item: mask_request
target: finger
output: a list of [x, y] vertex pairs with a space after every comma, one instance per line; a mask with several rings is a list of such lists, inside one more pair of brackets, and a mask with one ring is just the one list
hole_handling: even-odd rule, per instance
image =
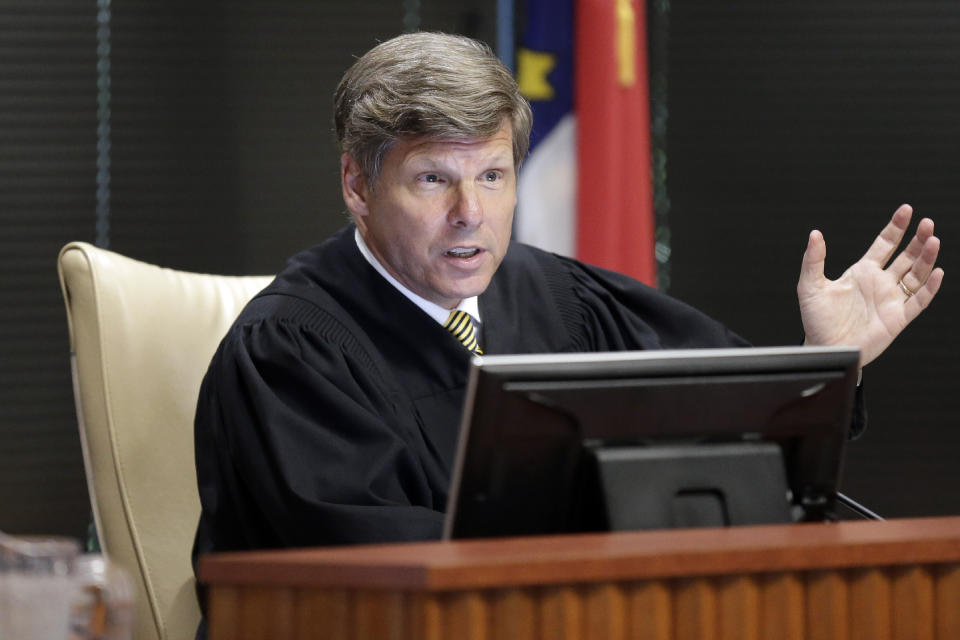
[[931, 274], [938, 256], [940, 247], [940, 239], [932, 235], [924, 244], [918, 258], [913, 263], [909, 270], [900, 278], [905, 286], [911, 291], [918, 292], [924, 286]]
[[933, 236], [934, 228], [934, 222], [928, 218], [924, 218], [918, 225], [917, 231], [906, 249], [898, 255], [888, 268], [895, 275], [900, 277], [907, 273], [920, 256], [927, 239]]
[[897, 247], [900, 243], [908, 227], [913, 212], [911, 205], [904, 204], [897, 209], [889, 222], [877, 237], [864, 255], [864, 259], [869, 260], [883, 267], [889, 261]]
[[800, 277], [798, 285], [798, 292], [802, 293], [818, 286], [824, 278], [824, 269], [826, 254], [825, 241], [822, 234], [819, 230], [812, 230], [808, 237], [808, 243], [803, 256]]
[[905, 315], [907, 323], [912, 322], [924, 309], [928, 307], [932, 300], [939, 290], [944, 276], [944, 270], [938, 267], [932, 271], [922, 288], [913, 296], [908, 299], [905, 304]]

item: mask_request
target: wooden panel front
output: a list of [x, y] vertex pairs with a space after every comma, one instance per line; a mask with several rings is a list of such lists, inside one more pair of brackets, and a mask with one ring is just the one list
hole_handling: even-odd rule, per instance
[[774, 573], [760, 576], [761, 589], [759, 594], [758, 605], [760, 610], [759, 637], [763, 639], [805, 640], [806, 636], [805, 614], [806, 584], [802, 574], [790, 573]]
[[428, 592], [396, 590], [214, 586], [211, 590], [211, 640], [277, 640], [282, 638], [337, 640], [505, 640], [765, 640], [769, 638], [822, 640], [889, 639], [947, 640], [960, 637], [960, 564], [937, 566], [898, 566], [881, 568], [632, 581], [609, 581], [567, 586], [538, 586]]

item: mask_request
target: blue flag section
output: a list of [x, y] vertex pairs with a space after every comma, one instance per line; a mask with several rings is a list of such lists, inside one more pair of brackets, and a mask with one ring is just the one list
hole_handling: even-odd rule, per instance
[[518, 239], [551, 251], [572, 256], [576, 250], [575, 230], [576, 182], [576, 131], [574, 115], [574, 0], [527, 0], [525, 4], [525, 20], [522, 39], [517, 51], [517, 79], [521, 92], [531, 105], [534, 116], [530, 153], [521, 171], [518, 189], [518, 214], [516, 227]]
[[526, 19], [522, 41], [517, 53], [517, 80], [521, 91], [531, 104], [534, 114], [534, 121], [531, 139], [531, 151], [567, 115], [573, 111], [573, 84], [574, 28], [572, 0], [528, 0], [526, 4]]

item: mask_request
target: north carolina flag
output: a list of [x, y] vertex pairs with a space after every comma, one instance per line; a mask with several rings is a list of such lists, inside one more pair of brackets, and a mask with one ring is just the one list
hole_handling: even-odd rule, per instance
[[517, 57], [517, 80], [534, 111], [531, 151], [521, 171], [518, 193], [517, 233], [519, 240], [632, 276], [655, 287], [656, 281], [645, 11], [644, 0], [527, 0], [525, 29]]

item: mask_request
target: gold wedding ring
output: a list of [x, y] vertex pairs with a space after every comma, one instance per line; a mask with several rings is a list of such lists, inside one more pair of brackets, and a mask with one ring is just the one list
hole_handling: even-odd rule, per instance
[[904, 282], [902, 278], [898, 280], [898, 286], [905, 295], [909, 298], [915, 295], [915, 291], [911, 290]]

